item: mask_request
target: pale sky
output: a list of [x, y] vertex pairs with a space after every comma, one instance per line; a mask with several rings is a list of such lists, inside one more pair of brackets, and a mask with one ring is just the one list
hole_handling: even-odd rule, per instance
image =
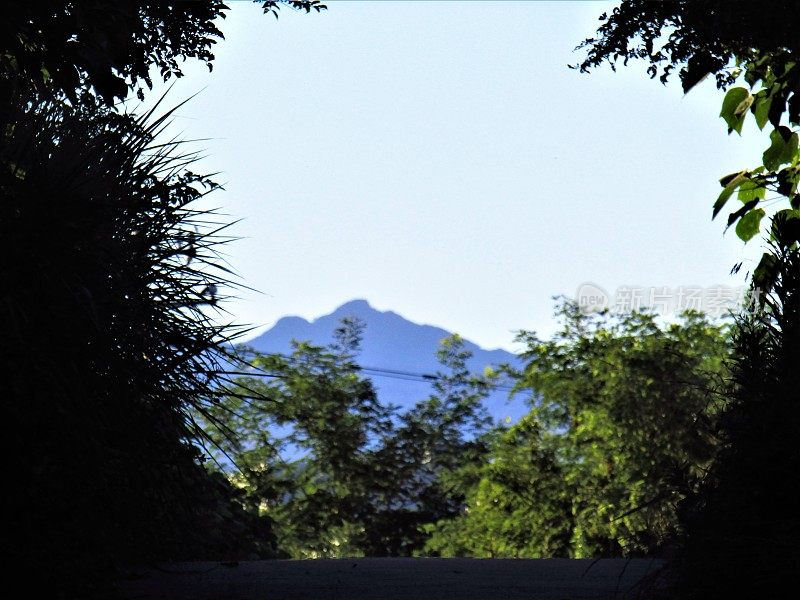
[[482, 346], [512, 348], [513, 331], [525, 328], [548, 335], [554, 328], [552, 295], [574, 296], [581, 283], [593, 282], [610, 291], [620, 286], [743, 285], [744, 276], [727, 274], [736, 261], [760, 254], [758, 241], [744, 246], [731, 230], [723, 237], [724, 218], [711, 222], [711, 206], [719, 191], [718, 177], [758, 163], [764, 142], [749, 129], [743, 138], [728, 137], [719, 113], [722, 95], [709, 80], [684, 97], [677, 81], [666, 87], [647, 77], [643, 62], [583, 75], [566, 67], [584, 56], [572, 48], [595, 31], [599, 14], [614, 5], [600, 2], [331, 2], [326, 13], [305, 15], [283, 9], [279, 20], [262, 15], [258, 5], [238, 1], [221, 27], [227, 39], [217, 45], [213, 74], [195, 64], [170, 92], [168, 104], [201, 92], [178, 112], [175, 127], [205, 151], [202, 169], [219, 172], [226, 189], [208, 200], [241, 222], [232, 231], [243, 238], [229, 248], [229, 259], [246, 284], [262, 293], [243, 292], [227, 306], [239, 322], [268, 326], [284, 315], [318, 318], [350, 299], [366, 298], [374, 307], [458, 332]]

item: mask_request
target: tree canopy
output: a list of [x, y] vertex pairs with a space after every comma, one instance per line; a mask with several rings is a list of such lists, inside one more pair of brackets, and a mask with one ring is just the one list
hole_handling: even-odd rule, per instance
[[517, 374], [517, 391], [530, 395], [531, 412], [518, 423], [498, 434], [489, 451], [490, 460], [480, 469], [479, 483], [467, 493], [467, 509], [457, 520], [438, 523], [427, 548], [448, 555], [472, 555], [492, 557], [623, 556], [659, 553], [677, 540], [679, 526], [675, 510], [680, 500], [696, 488], [716, 449], [716, 420], [724, 401], [724, 361], [729, 353], [725, 330], [697, 313], [687, 313], [680, 322], [661, 328], [652, 314], [638, 313], [620, 316], [583, 314], [575, 305], [565, 301], [559, 309], [563, 328], [549, 341], [523, 331], [525, 368]]
[[242, 490], [248, 510], [268, 520], [271, 533], [261, 551], [268, 555], [307, 557], [428, 555], [497, 557], [622, 556], [658, 553], [675, 544], [681, 532], [676, 510], [681, 500], [696, 489], [718, 446], [717, 425], [724, 399], [728, 330], [695, 313], [687, 313], [679, 323], [661, 327], [652, 314], [639, 313], [623, 316], [585, 314], [569, 302], [559, 308], [564, 328], [550, 341], [523, 332], [525, 368], [511, 371], [517, 381], [517, 393], [529, 395], [532, 411], [515, 425], [489, 425], [482, 402], [494, 379], [471, 375], [465, 366], [468, 357], [458, 336], [444, 340], [438, 356], [443, 366], [430, 396], [403, 413], [380, 402], [371, 383], [357, 373], [358, 326], [344, 323], [337, 342], [326, 348], [298, 342], [290, 356], [264, 355], [253, 358], [253, 374], [240, 378], [220, 404], [210, 408], [208, 425], [220, 469]]
[[[721, 177], [722, 191], [712, 206], [714, 218], [735, 198], [739, 203], [728, 216], [727, 227], [735, 226], [737, 235], [746, 242], [763, 232], [767, 233], [767, 250], [752, 273], [751, 288], [760, 299], [737, 316], [727, 406], [719, 418], [720, 451], [696, 491], [684, 499], [679, 516], [686, 535], [682, 552], [672, 566], [678, 570], [676, 593], [685, 598], [779, 596], [798, 557], [796, 542], [800, 524], [792, 501], [799, 462], [794, 427], [798, 417], [798, 350], [800, 346], [800, 319], [798, 286], [800, 234], [800, 46], [796, 33], [800, 20], [800, 6], [793, 2], [751, 3], [740, 1], [677, 1], [657, 3], [626, 0], [609, 16], [604, 15], [598, 38], [584, 41], [589, 54], [580, 67], [583, 72], [602, 63], [639, 58], [650, 62], [649, 73], [665, 81], [677, 66], [686, 92], [708, 74], [716, 75], [718, 87], [727, 88], [720, 114], [730, 132], [740, 133], [748, 120], [761, 129], [770, 126], [769, 140], [759, 165]], [[733, 87], [741, 79], [745, 85]]]
[[[586, 58], [576, 66], [585, 72], [607, 61], [615, 69], [617, 60], [622, 60], [625, 65], [632, 59], [641, 59], [649, 62], [648, 72], [653, 77], [659, 76], [664, 83], [677, 67], [684, 91], [688, 91], [708, 75], [713, 75], [721, 88], [733, 84], [739, 73], [731, 68], [732, 61], [754, 62], [769, 54], [771, 62], [788, 60], [788, 55], [797, 56], [800, 50], [796, 29], [800, 15], [800, 7], [790, 0], [780, 0], [764, 5], [742, 0], [668, 0], [661, 2], [649, 2], [645, 0], [623, 0], [611, 13], [600, 15], [601, 24], [596, 37], [587, 39], [578, 47], [588, 49]], [[787, 90], [791, 96], [797, 88]]]
[[[686, 93], [708, 75], [714, 76], [720, 88], [729, 88], [719, 113], [730, 132], [740, 133], [749, 114], [759, 130], [771, 125], [768, 146], [763, 153], [761, 165], [732, 173], [721, 178], [722, 191], [713, 205], [712, 216], [716, 217], [734, 196], [741, 202], [728, 216], [727, 227], [735, 226], [735, 232], [745, 242], [764, 230], [786, 248], [800, 241], [800, 132], [800, 45], [796, 33], [800, 20], [800, 7], [796, 2], [782, 1], [761, 4], [739, 0], [675, 0], [660, 2], [625, 0], [608, 15], [602, 15], [597, 37], [585, 40], [579, 47], [587, 49], [587, 57], [576, 67], [585, 72], [607, 62], [614, 68], [620, 59], [626, 66], [631, 59], [641, 59], [649, 63], [648, 72], [665, 83], [676, 68]], [[775, 255], [766, 252], [752, 274], [756, 287], [768, 291], [777, 273]], [[777, 199], [787, 200], [779, 211], [771, 211]], [[762, 220], [771, 212], [770, 226], [762, 228]], [[742, 78], [748, 87], [731, 87]], [[771, 191], [777, 196], [766, 197]]]
[[458, 336], [443, 340], [438, 356], [442, 365], [430, 397], [420, 400], [406, 412], [380, 402], [370, 381], [361, 376], [356, 362], [362, 330], [358, 321], [346, 320], [336, 332], [336, 342], [327, 348], [296, 341], [292, 355], [256, 355], [248, 364], [252, 374], [240, 378], [224, 399], [203, 418], [214, 446], [208, 449], [217, 458], [219, 468], [244, 490], [249, 507], [271, 521], [275, 536], [274, 554], [296, 557], [385, 556], [408, 556], [421, 550], [427, 538], [423, 525], [459, 514], [463, 501], [460, 472], [483, 457], [487, 445], [479, 438], [489, 427], [482, 401], [491, 389], [491, 379], [471, 375], [465, 366], [469, 356]]
[[[155, 68], [164, 80], [182, 75], [181, 64], [188, 59], [199, 59], [211, 69], [214, 61], [213, 45], [224, 36], [218, 25], [228, 8], [222, 0], [162, 2], [119, 1], [73, 2], [13, 0], [6, 4], [0, 30], [0, 74], [6, 95], [15, 88], [61, 93], [74, 100], [79, 90], [92, 90], [109, 105], [126, 97], [131, 88], [142, 98], [145, 87], [152, 88], [152, 72]], [[281, 5], [308, 12], [325, 10], [325, 6], [317, 0], [261, 0], [264, 13], [277, 15]]]

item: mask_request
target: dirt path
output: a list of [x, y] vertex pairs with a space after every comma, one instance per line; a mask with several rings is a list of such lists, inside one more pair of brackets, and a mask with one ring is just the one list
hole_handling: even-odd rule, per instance
[[660, 561], [645, 559], [623, 560], [619, 559], [585, 560], [553, 559], [546, 560], [480, 559], [398, 559], [355, 559], [288, 561], [256, 561], [225, 565], [221, 563], [182, 563], [159, 570], [145, 568], [132, 569], [123, 586], [129, 600], [382, 600], [601, 600], [635, 598], [641, 586], [635, 585], [660, 567]]

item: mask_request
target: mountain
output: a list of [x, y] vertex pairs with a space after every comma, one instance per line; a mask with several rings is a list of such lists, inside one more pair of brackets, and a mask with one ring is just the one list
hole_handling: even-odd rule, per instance
[[[361, 349], [357, 360], [378, 390], [379, 397], [385, 402], [409, 408], [432, 392], [431, 382], [406, 376], [397, 372], [431, 375], [442, 369], [435, 356], [440, 341], [452, 333], [442, 328], [414, 323], [393, 312], [376, 310], [365, 300], [354, 300], [344, 304], [331, 313], [311, 321], [295, 316], [283, 317], [270, 329], [245, 344], [262, 353], [290, 353], [292, 340], [308, 341], [318, 345], [327, 345], [333, 341], [333, 333], [343, 317], [358, 317], [365, 325]], [[495, 420], [504, 421], [509, 418], [514, 422], [528, 410], [521, 397], [508, 402], [508, 391], [497, 390], [486, 401], [487, 409]], [[507, 363], [515, 364], [518, 360], [514, 354], [500, 349], [486, 350], [465, 339], [465, 348], [474, 354], [468, 365], [473, 372], [482, 372], [486, 366]], [[375, 370], [396, 372], [384, 373]]]

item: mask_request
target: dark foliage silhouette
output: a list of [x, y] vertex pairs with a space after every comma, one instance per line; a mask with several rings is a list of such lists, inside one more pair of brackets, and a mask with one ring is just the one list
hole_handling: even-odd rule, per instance
[[690, 598], [780, 597], [785, 591], [784, 584], [800, 562], [797, 540], [800, 533], [800, 522], [795, 501], [800, 461], [796, 429], [800, 416], [800, 256], [796, 246], [788, 248], [775, 245], [773, 254], [778, 257], [778, 277], [763, 305], [741, 316], [736, 328], [732, 400], [722, 419], [723, 447], [700, 492], [686, 501], [682, 511], [687, 531], [686, 551], [681, 564], [683, 595]]
[[[769, 54], [771, 65], [783, 64], [800, 53], [796, 29], [800, 21], [800, 6], [790, 0], [782, 0], [763, 5], [742, 0], [670, 0], [658, 2], [643, 0], [624, 0], [609, 14], [603, 14], [597, 38], [588, 38], [580, 47], [588, 48], [587, 57], [576, 67], [586, 71], [608, 61], [614, 69], [618, 59], [626, 65], [630, 59], [641, 59], [649, 62], [648, 72], [653, 77], [659, 76], [664, 83], [676, 69], [686, 92], [707, 75], [713, 75], [721, 87], [733, 84], [737, 74], [730, 66], [731, 60], [738, 59], [741, 63], [758, 60]], [[786, 88], [784, 102], [797, 92], [797, 74], [792, 74], [793, 85]], [[795, 114], [799, 109], [798, 100], [793, 100]], [[775, 68], [776, 72], [783, 73], [783, 69]]]
[[221, 298], [210, 290], [230, 286], [228, 271], [217, 250], [227, 239], [213, 212], [193, 208], [197, 200], [217, 187], [210, 179], [187, 170], [193, 156], [182, 152], [177, 144], [154, 141], [166, 117], [135, 117], [100, 110], [92, 96], [73, 108], [56, 99], [29, 103], [3, 124], [4, 139], [0, 151], [0, 287], [7, 438], [14, 451], [12, 511], [17, 528], [10, 539], [23, 563], [36, 565], [43, 559], [54, 581], [85, 582], [114, 562], [244, 552], [248, 545], [244, 514], [238, 516], [227, 481], [206, 476], [192, 441], [197, 435], [190, 410], [204, 411], [220, 368], [224, 343], [238, 330], [216, 324], [210, 312]]
[[[214, 57], [212, 46], [224, 36], [217, 26], [228, 8], [221, 0], [162, 2], [111, 1], [73, 2], [12, 0], [5, 5], [0, 30], [0, 97], [6, 97], [12, 89], [64, 94], [73, 101], [81, 90], [92, 90], [108, 104], [127, 96], [129, 89], [135, 89], [141, 99], [145, 87], [152, 88], [151, 69], [157, 68], [163, 80], [182, 75], [181, 63], [187, 59], [198, 59], [212, 68]], [[322, 10], [326, 7], [315, 0], [273, 0], [261, 2], [265, 13], [277, 15], [281, 5], [308, 12]]]
[[[168, 117], [122, 115], [116, 101], [149, 88], [154, 66], [163, 80], [181, 76], [181, 63], [194, 58], [213, 66], [212, 45], [223, 36], [216, 25], [228, 7], [214, 0], [207, 2], [9, 2], [0, 29], [0, 319], [5, 334], [0, 357], [5, 374], [8, 441], [12, 451], [10, 512], [13, 523], [7, 541], [18, 561], [36, 573], [25, 584], [59, 587], [62, 595], [107, 595], [113, 566], [131, 560], [245, 555], [255, 539], [270, 539], [266, 522], [242, 510], [237, 493], [223, 477], [206, 473], [197, 444], [203, 436], [193, 419], [215, 401], [216, 386], [224, 385], [225, 343], [239, 331], [212, 318], [231, 274], [217, 250], [227, 242], [222, 219], [212, 211], [195, 209], [197, 200], [217, 187], [209, 178], [190, 172], [193, 156], [174, 143], [155, 141]], [[263, 12], [276, 15], [281, 6], [308, 12], [325, 8], [315, 1], [262, 1]]]

